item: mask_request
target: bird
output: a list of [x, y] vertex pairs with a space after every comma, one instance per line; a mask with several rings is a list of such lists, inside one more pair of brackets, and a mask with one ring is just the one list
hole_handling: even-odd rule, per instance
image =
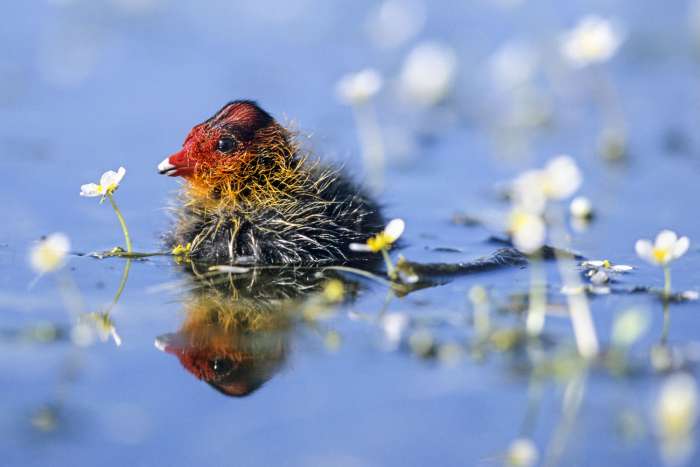
[[370, 253], [353, 251], [348, 247], [352, 243], [365, 241], [384, 226], [385, 222], [379, 203], [338, 167], [321, 161], [300, 148], [296, 133], [285, 127], [252, 100], [235, 100], [226, 104], [208, 119], [192, 128], [179, 151], [164, 159], [158, 166], [158, 173], [185, 180], [173, 207], [175, 221], [163, 238], [168, 248], [186, 247], [191, 260], [204, 263], [275, 265], [368, 264], [375, 261]]

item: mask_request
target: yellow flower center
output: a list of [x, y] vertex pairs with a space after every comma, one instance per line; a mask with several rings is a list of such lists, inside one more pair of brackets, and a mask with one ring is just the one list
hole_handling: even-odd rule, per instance
[[670, 258], [670, 250], [668, 249], [654, 248], [652, 251], [652, 256], [655, 261], [660, 264], [666, 264]]
[[523, 230], [527, 228], [528, 224], [532, 221], [531, 215], [527, 214], [523, 212], [517, 212], [512, 215], [511, 221], [510, 228], [511, 233], [516, 233]]
[[367, 240], [367, 245], [371, 251], [375, 253], [390, 247], [394, 240], [393, 238], [388, 235], [384, 232], [380, 232], [380, 233], [371, 238]]
[[607, 259], [603, 261], [603, 268], [610, 269], [612, 266], [611, 262]]

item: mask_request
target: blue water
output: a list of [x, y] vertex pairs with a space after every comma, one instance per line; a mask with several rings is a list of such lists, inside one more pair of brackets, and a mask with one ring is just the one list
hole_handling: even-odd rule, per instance
[[[389, 217], [404, 217], [407, 226], [404, 256], [418, 262], [464, 262], [491, 253], [495, 247], [484, 240], [499, 229], [453, 225], [450, 220], [455, 211], [492, 218], [505, 211], [494, 187], [561, 152], [571, 153], [585, 172], [582, 190], [597, 208], [597, 219], [586, 232], [572, 235], [572, 247], [589, 257], [638, 266], [621, 284], [661, 287], [663, 274], [635, 257], [634, 242], [669, 227], [691, 238], [691, 251], [673, 267], [674, 290], [700, 290], [700, 256], [694, 243], [700, 236], [694, 202], [698, 197], [698, 41], [688, 20], [692, 2], [589, 1], [567, 2], [532, 0], [510, 8], [486, 1], [426, 3], [425, 26], [404, 44], [392, 49], [380, 49], [368, 38], [365, 23], [374, 1], [101, 1], [78, 0], [7, 3], [0, 38], [0, 149], [4, 177], [0, 189], [4, 218], [0, 230], [0, 383], [6, 389], [0, 401], [0, 448], [4, 465], [230, 465], [349, 466], [500, 465], [509, 443], [520, 435], [528, 404], [528, 375], [517, 363], [522, 354], [491, 354], [483, 361], [465, 357], [454, 366], [417, 358], [405, 347], [388, 352], [380, 327], [348, 314], [378, 315], [387, 290], [371, 284], [319, 328], [299, 323], [285, 336], [289, 348], [282, 369], [249, 398], [227, 398], [186, 372], [174, 357], [154, 349], [155, 337], [178, 330], [185, 319], [186, 292], [160, 287], [187, 277], [165, 256], [134, 262], [125, 292], [113, 316], [124, 345], [100, 342], [78, 349], [65, 336], [44, 344], [12, 334], [47, 322], [68, 331], [75, 322], [63, 305], [55, 277], [46, 276], [29, 290], [34, 275], [25, 261], [33, 241], [56, 230], [69, 234], [76, 253], [108, 249], [123, 241], [110, 206], [78, 197], [80, 184], [96, 181], [103, 171], [125, 165], [128, 174], [116, 195], [139, 251], [158, 251], [178, 182], [156, 174], [156, 164], [179, 148], [189, 129], [233, 98], [253, 98], [281, 121], [290, 121], [311, 137], [310, 144], [325, 159], [341, 162], [362, 179], [360, 149], [352, 111], [335, 98], [335, 83], [345, 74], [370, 65], [382, 71], [387, 82], [374, 105], [382, 127], [400, 127], [413, 150], [401, 157], [391, 144], [382, 201]], [[507, 40], [526, 40], [551, 54], [561, 32], [592, 11], [622, 22], [627, 38], [618, 55], [600, 70], [617, 92], [629, 140], [628, 163], [608, 164], [597, 155], [597, 139], [603, 123], [584, 74], [560, 78], [556, 87], [544, 73], [536, 79], [551, 98], [552, 123], [533, 131], [528, 149], [515, 156], [503, 155], [492, 123], [505, 117], [489, 81], [487, 58]], [[645, 364], [641, 377], [623, 379], [598, 370], [588, 374], [583, 401], [559, 465], [662, 465], [650, 412], [663, 376], [650, 370], [647, 353], [662, 331], [662, 305], [657, 299], [642, 294], [602, 296], [592, 300], [593, 317], [602, 342], [607, 344], [614, 315], [634, 305], [650, 311], [650, 331], [635, 349], [634, 357]], [[470, 337], [468, 291], [474, 284], [487, 286], [496, 300], [528, 289], [529, 272], [523, 268], [464, 277], [390, 301], [389, 309], [419, 319], [434, 318], [427, 326], [438, 340], [462, 342]], [[424, 109], [397, 101], [392, 88], [406, 53], [422, 40], [437, 40], [454, 48], [459, 62], [453, 97], [441, 108]], [[90, 312], [111, 302], [125, 261], [72, 256], [67, 269]], [[564, 383], [545, 378], [540, 409], [531, 436], [544, 459], [560, 421]], [[685, 349], [698, 345], [698, 303], [671, 304], [669, 344]], [[558, 344], [574, 346], [568, 319], [548, 317], [547, 331]], [[620, 414], [626, 410], [636, 414], [644, 428], [637, 438], [623, 439], [617, 428]], [[57, 420], [48, 432], [34, 427], [30, 420], [48, 404], [57, 406]], [[338, 351], [327, 349], [323, 336], [331, 329], [343, 337]], [[563, 302], [554, 268], [550, 267], [552, 300]], [[680, 135], [681, 149], [672, 152], [665, 143], [670, 132]], [[493, 317], [504, 326], [517, 326], [520, 318], [507, 314]], [[700, 460], [697, 453], [686, 460], [689, 466]], [[434, 251], [445, 246], [458, 252]]]

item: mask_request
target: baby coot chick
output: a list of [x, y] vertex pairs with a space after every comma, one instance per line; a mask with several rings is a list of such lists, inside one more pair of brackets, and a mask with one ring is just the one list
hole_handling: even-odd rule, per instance
[[235, 263], [315, 265], [325, 263], [355, 263], [370, 260], [368, 254], [350, 251], [348, 245], [353, 242], [362, 242], [382, 228], [384, 223], [378, 204], [336, 168], [312, 161], [300, 151], [293, 134], [252, 101], [239, 100], [228, 103], [211, 117], [191, 130], [180, 151], [162, 161], [157, 167], [161, 174], [184, 177], [185, 182], [176, 211], [176, 223], [165, 239], [169, 247], [190, 245], [190, 255], [193, 260], [208, 263]]

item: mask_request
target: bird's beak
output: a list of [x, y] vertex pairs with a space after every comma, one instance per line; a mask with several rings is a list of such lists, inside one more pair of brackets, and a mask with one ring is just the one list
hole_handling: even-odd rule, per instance
[[172, 176], [180, 176], [187, 177], [193, 175], [194, 171], [194, 161], [191, 160], [187, 154], [185, 148], [165, 159], [160, 163], [158, 165], [158, 170], [160, 174]]
[[157, 349], [163, 352], [174, 354], [181, 350], [183, 347], [183, 341], [180, 335], [176, 333], [169, 333], [157, 337], [155, 340], [154, 345]]

